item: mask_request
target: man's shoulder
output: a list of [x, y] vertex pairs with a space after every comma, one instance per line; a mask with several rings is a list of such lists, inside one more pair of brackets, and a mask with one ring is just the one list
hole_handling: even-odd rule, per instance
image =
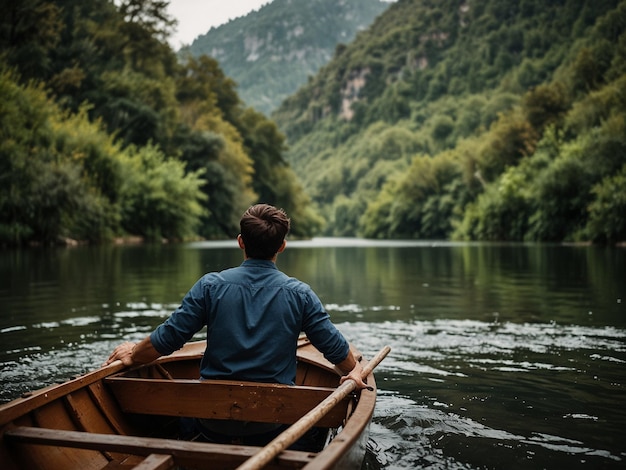
[[285, 277], [284, 287], [298, 293], [298, 294], [312, 297], [317, 298], [317, 296], [314, 291], [309, 284], [294, 277], [289, 276], [283, 273]]
[[232, 267], [228, 268], [218, 271], [213, 271], [207, 273], [201, 278], [207, 282], [223, 280], [234, 277], [239, 276], [242, 272], [241, 266]]

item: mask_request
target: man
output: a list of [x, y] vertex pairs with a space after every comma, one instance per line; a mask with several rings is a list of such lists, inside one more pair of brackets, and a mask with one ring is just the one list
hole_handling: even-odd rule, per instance
[[[359, 388], [367, 387], [361, 377], [362, 368], [350, 351], [348, 343], [332, 323], [320, 300], [308, 285], [279, 271], [276, 265], [277, 255], [285, 250], [290, 221], [285, 212], [270, 205], [259, 204], [249, 208], [241, 217], [238, 243], [244, 254], [244, 260], [241, 266], [204, 275], [190, 290], [170, 317], [138, 344], [126, 342], [116, 347], [104, 365], [120, 360], [127, 366], [151, 362], [161, 356], [170, 354], [184, 345], [192, 336], [206, 325], [207, 329], [207, 348], [201, 362], [201, 378], [293, 384], [296, 376], [296, 355], [297, 339], [301, 331], [305, 332], [312, 344], [343, 372], [342, 382], [348, 379], [354, 380]], [[267, 426], [257, 424], [244, 428], [230, 429], [230, 435], [264, 434], [268, 431]], [[209, 420], [201, 420], [200, 429], [205, 436], [215, 434], [214, 429], [224, 430], [225, 423], [213, 423]]]

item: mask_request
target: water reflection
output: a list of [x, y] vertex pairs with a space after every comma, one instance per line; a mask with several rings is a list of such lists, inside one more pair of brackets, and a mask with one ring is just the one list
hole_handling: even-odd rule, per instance
[[[551, 321], [586, 324], [608, 324], [625, 325], [624, 306], [621, 302], [624, 295], [626, 257], [623, 250], [608, 250], [603, 248], [532, 245], [465, 245], [440, 243], [435, 245], [415, 244], [388, 246], [331, 247], [307, 250], [288, 250], [279, 261], [282, 268], [312, 284], [324, 299], [339, 304], [396, 306], [392, 318], [407, 318], [407, 312], [418, 318], [464, 318], [506, 321]], [[385, 319], [389, 319], [389, 312], [385, 312]]]
[[[293, 241], [279, 258], [279, 268], [314, 286], [337, 325], [368, 357], [388, 343], [393, 350], [376, 371], [381, 392], [373, 424], [366, 468], [555, 468], [566, 467], [623, 468], [625, 460], [626, 412], [622, 406], [626, 355], [626, 317], [624, 295], [626, 284], [626, 249], [574, 246], [405, 242], [376, 242], [336, 240]], [[239, 264], [242, 258], [234, 240], [229, 242], [155, 246], [51, 248], [0, 252], [0, 401], [7, 401], [22, 393], [97, 368], [120, 339], [140, 339], [167, 316], [201, 274]]]

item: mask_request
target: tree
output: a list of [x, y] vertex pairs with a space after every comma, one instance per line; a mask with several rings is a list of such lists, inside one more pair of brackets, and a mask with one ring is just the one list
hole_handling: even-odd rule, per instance
[[559, 82], [552, 82], [554, 83], [540, 85], [530, 90], [524, 97], [523, 108], [529, 122], [535, 130], [540, 132], [548, 125], [562, 122], [564, 116], [569, 107], [569, 103], [566, 94], [565, 86]]
[[201, 178], [203, 171], [185, 172], [185, 163], [174, 159], [167, 159], [155, 146], [146, 146], [138, 149], [131, 147], [121, 156], [125, 171], [125, 178], [121, 188], [122, 204], [122, 216], [121, 225], [127, 233], [143, 236], [149, 240], [158, 240], [165, 238], [172, 240], [183, 240], [195, 235], [202, 215], [206, 212], [203, 203], [207, 197], [200, 189], [204, 182]]
[[589, 219], [585, 231], [588, 237], [595, 241], [605, 243], [612, 243], [622, 241], [626, 241], [626, 219], [623, 214], [626, 214], [626, 165], [624, 165], [619, 173], [605, 178], [599, 183], [592, 188], [594, 198], [589, 207]]
[[516, 165], [523, 157], [533, 154], [539, 136], [527, 120], [517, 112], [508, 114], [502, 114], [484, 138], [478, 161], [479, 170], [482, 177], [487, 181], [494, 181], [507, 167]]
[[59, 44], [64, 26], [61, 16], [61, 8], [53, 2], [42, 0], [24, 0], [20, 1], [0, 0], [0, 10], [2, 14], [0, 18], [0, 49], [5, 53], [7, 64], [19, 66], [20, 72], [25, 78], [47, 78], [52, 66], [50, 55]]

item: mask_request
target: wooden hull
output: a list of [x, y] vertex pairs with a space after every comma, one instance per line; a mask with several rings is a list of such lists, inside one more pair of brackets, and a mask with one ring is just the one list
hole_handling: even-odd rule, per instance
[[[330, 394], [339, 385], [339, 372], [305, 339], [299, 343], [296, 386], [224, 381], [199, 381], [199, 361], [206, 346], [204, 342], [190, 343], [178, 352], [145, 366], [132, 370], [125, 369], [119, 362], [64, 383], [39, 390], [0, 407], [0, 466], [3, 470], [24, 469], [92, 469], [135, 468], [139, 469], [196, 468], [235, 468], [259, 451], [259, 447], [231, 444], [219, 444], [184, 441], [179, 438], [179, 418], [187, 416], [216, 419], [290, 424], [296, 421]], [[345, 469], [360, 468], [376, 398], [376, 383], [371, 373], [366, 382], [375, 390], [355, 393], [335, 406], [317, 425], [329, 430], [329, 443], [318, 453], [286, 450], [265, 468]]]

